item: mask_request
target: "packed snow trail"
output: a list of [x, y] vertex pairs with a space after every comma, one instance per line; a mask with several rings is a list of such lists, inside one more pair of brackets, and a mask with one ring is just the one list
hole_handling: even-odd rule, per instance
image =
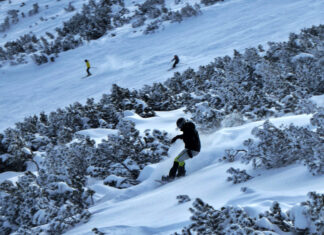
[[[173, 72], [180, 72], [190, 67], [195, 68], [210, 63], [215, 57], [227, 55], [231, 55], [234, 49], [243, 50], [248, 47], [255, 47], [259, 44], [265, 45], [269, 41], [282, 41], [288, 39], [289, 33], [293, 32], [297, 33], [303, 28], [324, 23], [324, 1], [320, 0], [307, 1], [303, 0], [275, 0], [271, 1], [261, 0], [254, 1], [236, 0], [230, 0], [208, 7], [202, 7], [202, 15], [186, 19], [181, 23], [166, 24], [164, 30], [151, 35], [143, 35], [139, 32], [133, 33], [134, 29], [129, 26], [126, 26], [116, 30], [116, 37], [105, 36], [76, 49], [62, 53], [61, 52], [55, 63], [49, 63], [38, 66], [33, 63], [16, 66], [0, 68], [0, 132], [29, 115], [38, 114], [42, 111], [48, 112], [53, 111], [57, 108], [62, 108], [77, 101], [84, 102], [87, 98], [92, 97], [99, 99], [103, 93], [109, 93], [113, 83], [130, 88], [140, 88], [145, 84], [151, 84], [155, 82], [162, 82], [172, 76]], [[92, 66], [97, 67], [92, 70], [93, 76], [86, 79], [79, 79], [87, 73], [83, 59], [89, 59]], [[179, 55], [182, 65], [174, 70], [166, 72], [171, 66], [170, 62], [174, 54]], [[15, 29], [18, 37], [19, 33], [27, 28], [25, 24], [16, 24]], [[33, 29], [40, 36], [48, 30], [44, 26], [37, 31]], [[61, 18], [55, 19], [58, 27], [61, 23]], [[0, 38], [0, 44], [6, 42], [7, 38]], [[55, 10], [53, 5], [50, 9]]]

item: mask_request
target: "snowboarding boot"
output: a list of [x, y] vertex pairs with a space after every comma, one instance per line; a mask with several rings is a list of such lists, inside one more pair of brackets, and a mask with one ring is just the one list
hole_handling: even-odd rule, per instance
[[183, 166], [179, 166], [178, 169], [177, 177], [184, 177], [186, 173], [185, 167]]
[[167, 176], [162, 176], [161, 179], [161, 181], [165, 182], [169, 182], [173, 180], [174, 178]]

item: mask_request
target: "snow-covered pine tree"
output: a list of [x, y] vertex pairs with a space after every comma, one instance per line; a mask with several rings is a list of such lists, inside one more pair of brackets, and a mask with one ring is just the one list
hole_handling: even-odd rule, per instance
[[201, 103], [195, 104], [195, 106], [191, 108], [192, 112], [192, 120], [198, 125], [199, 129], [200, 129], [205, 132], [211, 132], [219, 128], [223, 119], [224, 114], [216, 109], [212, 108], [208, 102], [203, 102]]
[[158, 162], [163, 158], [167, 156], [167, 152], [169, 144], [169, 139], [166, 132], [162, 132], [157, 130], [152, 131], [148, 130], [145, 131], [145, 136], [141, 137], [138, 130], [135, 129], [135, 125], [132, 121], [121, 120], [116, 127], [119, 131], [118, 134], [113, 134], [109, 135], [107, 140], [103, 139], [89, 160], [88, 174], [94, 177], [105, 178], [105, 182], [110, 185], [121, 188], [129, 187], [131, 185], [137, 184], [136, 178], [138, 177], [139, 173], [146, 165]]
[[181, 8], [180, 12], [181, 12], [182, 17], [189, 17], [196, 16], [200, 14], [201, 14], [200, 7], [198, 4], [196, 4], [193, 6], [192, 6], [187, 3], [185, 7]]
[[[47, 232], [51, 234], [59, 234], [81, 221], [87, 221], [91, 215], [86, 209], [87, 205], [86, 200], [88, 196], [87, 191], [75, 189], [69, 186], [57, 176], [48, 174], [44, 170], [40, 170], [37, 176], [30, 172], [26, 172], [23, 176], [19, 177], [15, 185], [10, 181], [5, 181], [0, 184], [0, 214], [2, 219], [0, 221], [0, 231], [6, 234], [12, 233], [16, 231], [21, 234], [38, 234], [41, 232]], [[40, 226], [47, 224], [50, 226], [40, 229]]]
[[316, 132], [322, 137], [324, 137], [324, 108], [320, 108], [313, 116], [310, 121], [311, 121], [312, 126], [313, 125], [317, 127]]
[[292, 144], [291, 140], [289, 138], [289, 133], [281, 129], [276, 127], [268, 121], [266, 121], [261, 128], [254, 128], [251, 133], [258, 138], [259, 138], [259, 142], [251, 139], [245, 141], [244, 144], [247, 148], [247, 154], [242, 157], [243, 162], [247, 163], [252, 162], [254, 168], [259, 168], [267, 168], [265, 169], [276, 168], [286, 166], [295, 162], [299, 159], [301, 160], [299, 155], [293, 154], [292, 153], [295, 149]]
[[154, 129], [155, 130], [145, 130], [144, 132], [145, 136], [143, 138], [143, 148], [141, 152], [142, 155], [140, 159], [139, 157], [137, 161], [140, 165], [142, 169], [146, 164], [151, 163], [158, 163], [164, 158], [168, 156], [168, 150], [170, 146], [170, 140], [167, 132]]
[[225, 0], [201, 0], [201, 3], [207, 6], [210, 5], [212, 5], [219, 2], [223, 2]]
[[190, 197], [187, 195], [179, 195], [175, 198], [178, 200], [178, 204], [181, 204], [191, 201]]
[[193, 214], [191, 218], [193, 223], [189, 226], [184, 228], [181, 234], [184, 235], [195, 233], [203, 235], [211, 235], [242, 234], [256, 234], [266, 230], [263, 228], [256, 225], [256, 220], [248, 215], [242, 208], [229, 206], [223, 207], [219, 210], [214, 209], [214, 208], [201, 200], [202, 199], [197, 198], [193, 203], [193, 208], [190, 208], [190, 212]]
[[161, 23], [160, 20], [156, 20], [154, 21], [153, 21], [147, 25], [146, 29], [144, 30], [144, 34], [148, 34], [155, 33], [159, 28]]
[[226, 172], [232, 175], [227, 178], [227, 181], [232, 181], [234, 185], [235, 184], [236, 184], [248, 181], [249, 180], [254, 177], [246, 173], [246, 170], [240, 170], [239, 168], [235, 169], [236, 168], [230, 167]]
[[33, 6], [33, 7], [28, 13], [29, 16], [32, 16], [38, 13], [39, 13], [39, 7], [38, 3], [34, 3]]
[[[324, 221], [323, 217], [324, 213], [324, 194], [313, 192], [308, 193], [309, 200], [308, 200], [297, 205], [288, 211], [289, 218], [290, 218], [294, 226], [294, 231], [299, 233], [315, 235], [324, 233]], [[300, 218], [302, 218], [308, 222], [306, 225]]]
[[10, 20], [8, 15], [4, 20], [3, 23], [0, 24], [0, 32], [4, 32], [10, 28]]
[[119, 112], [127, 110], [133, 110], [142, 117], [150, 117], [155, 116], [155, 113], [152, 107], [139, 97], [139, 93], [136, 91], [130, 91], [129, 89], [120, 87], [118, 85], [114, 84], [113, 83], [111, 91], [110, 100], [110, 101]]
[[17, 24], [19, 21], [18, 14], [19, 10], [18, 10], [12, 9], [14, 10], [10, 10], [6, 13], [10, 16], [11, 20], [12, 25], [13, 24]]
[[[259, 140], [256, 141], [251, 139], [246, 140], [244, 144], [247, 148], [247, 153], [241, 157], [241, 161], [248, 163], [252, 162], [253, 166], [256, 168], [266, 168], [266, 169], [282, 167], [298, 162], [303, 162], [308, 168], [312, 175], [323, 174], [324, 164], [322, 153], [324, 150], [323, 140], [319, 133], [303, 127], [298, 127], [291, 125], [288, 127], [277, 128], [267, 120], [261, 128], [254, 128], [251, 133], [256, 136]], [[317, 123], [316, 118], [313, 118], [313, 124]]]
[[323, 194], [319, 194], [315, 192], [310, 192], [308, 195], [310, 199], [292, 208], [286, 212], [282, 210], [279, 203], [274, 201], [269, 211], [265, 211], [264, 213], [260, 213], [258, 217], [251, 217], [243, 208], [231, 206], [223, 207], [221, 209], [217, 210], [212, 207], [198, 198], [193, 203], [193, 208], [190, 208], [190, 212], [193, 214], [191, 218], [192, 224], [183, 229], [181, 235], [200, 234], [213, 234], [217, 235], [238, 234], [276, 234], [293, 233], [314, 235], [323, 234], [324, 230], [323, 215], [324, 205]]
[[27, 146], [25, 140], [21, 137], [19, 133], [20, 132], [15, 129], [9, 128], [5, 130], [2, 141], [2, 147], [5, 151], [5, 152], [1, 157], [2, 162], [4, 169], [2, 170], [7, 171], [11, 170], [14, 171], [24, 171], [26, 168], [26, 161], [27, 161], [31, 158], [32, 154], [30, 150]]
[[280, 208], [280, 204], [276, 201], [274, 201], [271, 206], [270, 211], [265, 211], [267, 212], [259, 214], [259, 219], [265, 218], [272, 224], [278, 226], [279, 229], [284, 232], [289, 232], [294, 230], [293, 226], [290, 219], [289, 218], [288, 214], [285, 212]]

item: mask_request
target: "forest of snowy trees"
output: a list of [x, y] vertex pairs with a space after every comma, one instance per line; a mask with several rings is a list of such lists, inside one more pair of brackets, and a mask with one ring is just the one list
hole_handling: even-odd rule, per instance
[[[224, 153], [223, 161], [240, 161], [253, 164], [254, 168], [277, 168], [298, 162], [305, 165], [313, 175], [324, 174], [324, 160], [322, 154], [324, 150], [324, 110], [310, 101], [310, 97], [324, 94], [324, 24], [302, 30], [300, 34], [291, 34], [288, 42], [276, 43], [269, 43], [269, 49], [265, 51], [262, 47], [246, 49], [244, 53], [234, 51], [234, 55], [217, 58], [209, 64], [201, 67], [196, 71], [190, 68], [182, 73], [175, 72], [174, 76], [164, 82], [145, 86], [137, 91], [113, 85], [109, 94], [104, 94], [99, 102], [89, 99], [83, 104], [77, 102], [65, 108], [59, 109], [48, 114], [43, 113], [26, 118], [23, 122], [17, 123], [15, 128], [7, 128], [0, 136], [0, 172], [11, 171], [25, 171], [28, 162], [37, 166], [37, 174], [28, 171], [14, 183], [6, 181], [0, 184], [0, 234], [7, 234], [16, 231], [20, 234], [35, 234], [45, 231], [51, 234], [59, 234], [80, 222], [88, 220], [91, 215], [87, 209], [92, 203], [93, 190], [87, 188], [85, 179], [89, 176], [104, 180], [107, 185], [119, 188], [124, 188], [138, 184], [137, 178], [140, 172], [146, 165], [159, 162], [166, 157], [170, 142], [168, 133], [160, 130], [146, 130], [143, 136], [136, 128], [133, 122], [123, 119], [125, 110], [132, 110], [143, 118], [154, 117], [156, 111], [169, 111], [184, 107], [201, 132], [209, 133], [225, 126], [230, 127], [253, 121], [282, 116], [286, 114], [313, 114], [311, 120], [312, 128], [297, 127], [293, 125], [276, 127], [267, 120], [261, 127], [253, 129], [254, 139], [245, 140], [243, 150], [230, 149]], [[257, 219], [249, 217], [242, 208], [228, 207], [216, 210], [198, 198], [193, 205], [193, 224], [183, 230], [183, 234], [191, 234], [190, 231], [198, 231], [202, 234], [213, 234], [209, 231], [237, 231], [248, 233], [269, 230], [300, 231], [294, 220], [294, 210], [283, 214], [278, 203], [271, 208]], [[313, 234], [323, 230], [323, 222], [320, 217], [323, 212], [323, 195], [312, 192], [309, 200], [297, 206], [305, 207], [312, 224], [310, 228], [303, 228], [303, 232]], [[116, 132], [96, 146], [94, 141], [76, 133], [90, 128], [102, 128], [111, 129]], [[229, 168], [229, 180], [236, 184], [246, 181], [253, 177], [239, 169]], [[184, 196], [178, 200], [189, 200]], [[232, 226], [226, 226], [230, 219]]]

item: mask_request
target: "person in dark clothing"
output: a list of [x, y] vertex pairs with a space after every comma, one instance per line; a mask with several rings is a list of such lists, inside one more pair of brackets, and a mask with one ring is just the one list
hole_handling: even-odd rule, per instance
[[167, 179], [172, 179], [176, 177], [177, 176], [178, 177], [185, 176], [185, 163], [184, 161], [195, 156], [199, 154], [201, 147], [200, 139], [199, 136], [198, 132], [195, 127], [194, 123], [190, 121], [187, 121], [183, 118], [179, 118], [177, 121], [177, 126], [183, 133], [182, 135], [178, 135], [174, 137], [171, 141], [171, 143], [173, 143], [178, 139], [182, 139], [185, 145], [185, 149], [181, 151], [178, 155], [174, 160], [174, 163], [172, 167], [169, 172], [169, 177], [168, 175]]
[[174, 57], [171, 61], [171, 62], [174, 61], [174, 63], [172, 67], [173, 68], [177, 67], [176, 66], [179, 62], [179, 57], [176, 55], [174, 55]]

